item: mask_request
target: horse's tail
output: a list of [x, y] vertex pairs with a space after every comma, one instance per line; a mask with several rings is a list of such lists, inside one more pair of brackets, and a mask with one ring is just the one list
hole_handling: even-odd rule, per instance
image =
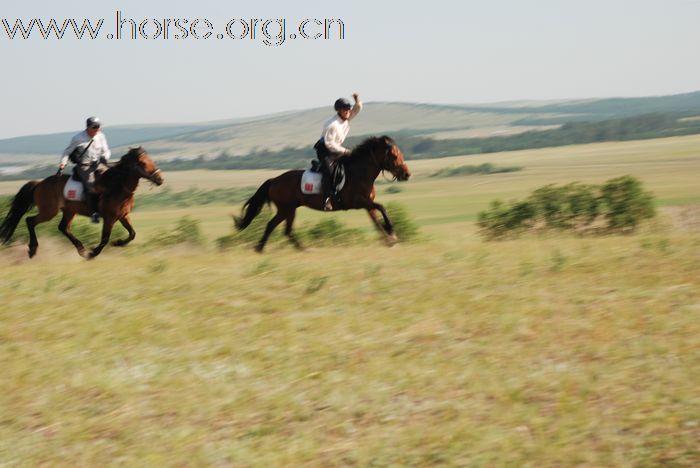
[[0, 225], [0, 241], [3, 245], [9, 243], [15, 230], [21, 219], [33, 206], [33, 198], [34, 190], [40, 181], [35, 180], [26, 183], [19, 191], [13, 199], [9, 210], [5, 218]]
[[249, 226], [252, 221], [260, 212], [266, 202], [270, 203], [269, 190], [272, 183], [272, 179], [269, 179], [263, 183], [256, 192], [243, 206], [244, 213], [244, 217], [234, 217], [235, 226], [238, 230], [242, 230]]

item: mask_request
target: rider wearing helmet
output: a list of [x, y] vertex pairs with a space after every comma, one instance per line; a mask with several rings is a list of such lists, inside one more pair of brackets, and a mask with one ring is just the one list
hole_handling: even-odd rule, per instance
[[100, 164], [106, 164], [111, 155], [105, 136], [100, 130], [102, 121], [97, 117], [89, 117], [86, 121], [86, 129], [72, 137], [68, 146], [64, 151], [60, 161], [58, 173], [62, 172], [69, 159], [76, 164], [74, 171], [78, 174], [85, 187], [87, 205], [89, 210], [92, 214], [91, 218], [93, 223], [99, 223], [98, 206], [98, 194], [94, 191], [95, 172], [100, 171]]
[[353, 94], [354, 106], [345, 98], [337, 99], [334, 106], [337, 114], [325, 122], [321, 137], [314, 147], [324, 172], [323, 183], [323, 196], [325, 201], [324, 210], [333, 210], [332, 199], [335, 195], [335, 185], [332, 180], [336, 161], [340, 156], [349, 155], [352, 151], [342, 146], [349, 132], [349, 121], [353, 119], [362, 109], [362, 104], [357, 93]]

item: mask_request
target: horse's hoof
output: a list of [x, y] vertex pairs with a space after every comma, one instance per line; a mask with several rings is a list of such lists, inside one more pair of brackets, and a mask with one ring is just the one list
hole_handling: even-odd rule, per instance
[[29, 249], [28, 254], [28, 255], [30, 259], [33, 258], [36, 254], [36, 249]]
[[386, 237], [386, 240], [387, 246], [391, 247], [397, 244], [399, 240], [396, 234], [391, 234]]
[[258, 253], [262, 253], [264, 248], [264, 246], [259, 244], [255, 246], [254, 250]]
[[91, 260], [97, 257], [99, 254], [93, 251], [91, 251], [84, 257], [88, 260]]

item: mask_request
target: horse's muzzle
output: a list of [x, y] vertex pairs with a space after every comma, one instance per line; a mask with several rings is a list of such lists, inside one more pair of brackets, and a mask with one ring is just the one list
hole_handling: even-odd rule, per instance
[[150, 174], [148, 178], [147, 179], [158, 186], [160, 186], [163, 184], [164, 180], [159, 169], [157, 169], [157, 170]]

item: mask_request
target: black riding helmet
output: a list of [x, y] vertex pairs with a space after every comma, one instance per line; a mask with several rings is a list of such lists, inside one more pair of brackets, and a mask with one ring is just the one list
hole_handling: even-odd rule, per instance
[[349, 110], [352, 108], [352, 104], [346, 99], [344, 98], [340, 98], [335, 101], [335, 103], [334, 107], [336, 111], [345, 110]]

